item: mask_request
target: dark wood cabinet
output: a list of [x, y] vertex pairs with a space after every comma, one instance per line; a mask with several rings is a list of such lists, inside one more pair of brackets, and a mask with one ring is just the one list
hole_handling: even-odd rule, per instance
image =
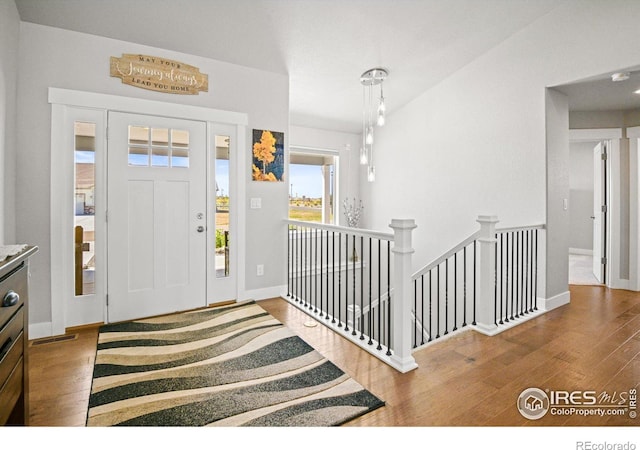
[[29, 257], [37, 251], [37, 247], [29, 246], [19, 253], [0, 262], [0, 425], [28, 425], [28, 303]]

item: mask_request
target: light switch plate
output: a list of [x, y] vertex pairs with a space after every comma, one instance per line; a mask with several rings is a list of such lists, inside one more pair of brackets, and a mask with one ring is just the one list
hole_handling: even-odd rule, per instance
[[252, 209], [260, 209], [261, 207], [261, 198], [251, 198], [250, 203], [251, 210]]

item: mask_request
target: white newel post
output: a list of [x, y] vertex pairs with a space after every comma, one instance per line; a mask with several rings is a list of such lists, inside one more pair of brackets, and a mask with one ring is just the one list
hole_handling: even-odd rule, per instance
[[484, 334], [490, 335], [494, 334], [497, 329], [495, 322], [495, 290], [496, 238], [496, 224], [498, 220], [497, 216], [487, 215], [478, 216], [477, 221], [480, 225], [480, 234], [477, 240], [478, 262], [479, 266], [477, 276], [477, 281], [478, 295], [476, 299], [477, 303], [476, 326], [478, 330]]
[[414, 251], [412, 247], [412, 232], [416, 225], [414, 219], [392, 219], [390, 226], [394, 231], [394, 242], [392, 250], [394, 258], [394, 290], [392, 298], [392, 305], [391, 316], [393, 325], [392, 340], [393, 353], [391, 359], [397, 369], [404, 373], [414, 369], [418, 367], [412, 354], [411, 332], [412, 328], [411, 313], [412, 297], [411, 292], [412, 258]]

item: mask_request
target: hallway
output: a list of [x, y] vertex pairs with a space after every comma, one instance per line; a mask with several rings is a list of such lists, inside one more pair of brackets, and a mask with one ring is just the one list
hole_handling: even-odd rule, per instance
[[569, 285], [601, 285], [595, 277], [593, 273], [593, 256], [589, 255], [569, 254]]

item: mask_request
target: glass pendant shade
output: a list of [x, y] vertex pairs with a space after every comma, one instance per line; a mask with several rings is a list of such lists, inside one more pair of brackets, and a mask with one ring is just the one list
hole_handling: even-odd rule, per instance
[[369, 182], [371, 182], [375, 181], [375, 166], [369, 166], [368, 171], [367, 178]]
[[367, 165], [368, 163], [368, 158], [366, 149], [364, 146], [360, 148], [360, 164], [363, 165]]

